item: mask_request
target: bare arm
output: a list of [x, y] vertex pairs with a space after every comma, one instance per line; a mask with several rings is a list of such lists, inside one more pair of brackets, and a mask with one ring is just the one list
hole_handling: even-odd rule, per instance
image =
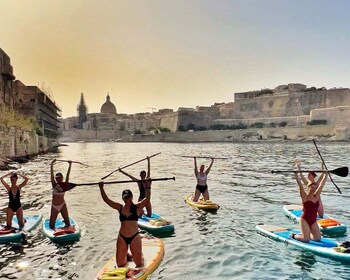
[[54, 170], [53, 166], [56, 161], [56, 159], [54, 159], [51, 163], [50, 171], [51, 173], [51, 183], [53, 187], [54, 187], [56, 183], [55, 181], [54, 174]]
[[322, 175], [325, 175], [322, 178], [322, 179], [316, 191], [315, 190], [315, 195], [320, 196], [321, 193], [325, 184], [327, 177], [327, 173], [329, 172], [325, 171], [324, 172]]
[[67, 171], [66, 178], [65, 182], [69, 182], [69, 178], [71, 170], [72, 162], [73, 161], [68, 161], [69, 166]]
[[20, 189], [26, 185], [28, 183], [29, 179], [29, 178], [23, 175], [17, 174], [20, 176], [25, 180], [18, 186], [19, 188]]
[[[326, 173], [322, 173], [318, 179], [317, 181], [317, 185], [318, 187], [323, 179], [323, 177], [326, 177], [327, 179], [328, 174]], [[325, 170], [324, 167], [323, 161], [321, 164], [321, 170]]]
[[141, 209], [145, 207], [148, 202], [150, 201], [151, 195], [151, 187], [152, 181], [147, 180], [146, 182], [145, 191], [146, 197], [142, 200], [136, 204], [138, 208], [142, 208]]
[[300, 196], [302, 199], [303, 202], [306, 199], [307, 195], [304, 189], [304, 188], [303, 184], [301, 180], [297, 174], [297, 172], [294, 172], [294, 175], [298, 185], [299, 189]]
[[125, 175], [129, 177], [131, 179], [135, 181], [138, 181], [139, 179], [127, 173], [121, 169], [119, 167], [119, 172], [120, 172]]
[[208, 175], [211, 169], [214, 162], [214, 158], [211, 158], [212, 161], [211, 162], [209, 166], [205, 172], [207, 175]]
[[8, 192], [10, 189], [10, 185], [5, 182], [4, 178], [9, 176], [13, 174], [13, 172], [9, 172], [11, 173], [8, 173], [1, 177], [0, 178], [1, 183], [2, 183], [7, 190]]
[[109, 199], [104, 189], [104, 184], [103, 182], [99, 182], [99, 186], [101, 195], [104, 202], [110, 206], [111, 208], [116, 209], [117, 209], [119, 212], [122, 206], [121, 204], [113, 201]]
[[[307, 185], [308, 183], [308, 181], [301, 172], [299, 174], [300, 178], [303, 183], [303, 184]], [[301, 170], [301, 166], [300, 163], [296, 163], [295, 167], [296, 166], [299, 172]]]
[[198, 176], [198, 172], [197, 163], [196, 157], [194, 157], [194, 173], [197, 179]]

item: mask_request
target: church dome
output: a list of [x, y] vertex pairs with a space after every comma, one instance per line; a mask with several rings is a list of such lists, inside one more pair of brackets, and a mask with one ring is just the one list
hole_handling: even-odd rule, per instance
[[117, 113], [117, 111], [115, 106], [110, 100], [110, 98], [109, 93], [106, 98], [106, 102], [102, 105], [101, 109], [101, 113], [105, 114], [109, 114], [112, 115]]

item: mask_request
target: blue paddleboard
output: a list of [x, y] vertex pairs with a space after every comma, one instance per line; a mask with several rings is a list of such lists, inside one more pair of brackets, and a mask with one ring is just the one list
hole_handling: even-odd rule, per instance
[[70, 222], [71, 226], [69, 227], [65, 227], [65, 224], [62, 218], [57, 218], [55, 225], [55, 230], [51, 229], [49, 226], [49, 219], [45, 219], [42, 224], [42, 228], [44, 235], [50, 239], [52, 241], [56, 243], [63, 243], [75, 241], [79, 240], [81, 235], [81, 231], [79, 226], [75, 221], [74, 219], [70, 217]]
[[142, 217], [138, 219], [138, 224], [139, 228], [148, 232], [155, 236], [160, 235], [166, 235], [174, 233], [174, 225], [173, 225], [168, 221], [164, 219], [159, 215], [155, 213], [152, 213], [151, 217], [144, 215]]

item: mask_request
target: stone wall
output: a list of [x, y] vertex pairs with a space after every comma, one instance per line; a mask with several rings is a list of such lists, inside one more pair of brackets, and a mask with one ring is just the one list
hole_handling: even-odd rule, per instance
[[173, 132], [177, 131], [178, 125], [178, 113], [176, 112], [169, 114], [165, 116], [162, 116], [160, 123], [160, 127], [167, 128], [171, 130]]
[[67, 131], [63, 131], [61, 136], [60, 139], [61, 142], [76, 142], [80, 141], [89, 142], [99, 142], [112, 141], [116, 141], [125, 136], [128, 132], [124, 131], [116, 130], [91, 131], [78, 129], [72, 129], [74, 130]]
[[326, 120], [328, 125], [329, 124], [346, 125], [350, 125], [350, 106], [339, 106], [331, 108], [316, 109], [312, 110], [310, 116], [311, 121], [314, 120]]
[[25, 156], [27, 152], [28, 155], [36, 154], [47, 151], [50, 147], [59, 145], [58, 144], [57, 140], [50, 140], [43, 136], [39, 136], [33, 132], [24, 131], [18, 128], [2, 126], [0, 126], [0, 158], [13, 157], [18, 157]]

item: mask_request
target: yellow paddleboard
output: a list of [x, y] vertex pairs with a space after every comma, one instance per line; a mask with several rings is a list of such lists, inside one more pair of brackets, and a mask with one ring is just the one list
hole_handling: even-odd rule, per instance
[[157, 269], [161, 262], [163, 258], [164, 254], [164, 244], [161, 239], [149, 236], [142, 236], [142, 249], [145, 263], [145, 267], [141, 268], [136, 268], [134, 262], [129, 262], [125, 268], [116, 268], [116, 263], [115, 256], [110, 259], [107, 263], [96, 276], [95, 280], [144, 280]]
[[189, 205], [193, 207], [195, 207], [202, 210], [212, 212], [216, 212], [220, 207], [219, 205], [209, 200], [206, 201], [202, 199], [198, 200], [198, 202], [194, 202], [192, 199], [192, 195], [187, 195], [185, 198], [185, 202]]

